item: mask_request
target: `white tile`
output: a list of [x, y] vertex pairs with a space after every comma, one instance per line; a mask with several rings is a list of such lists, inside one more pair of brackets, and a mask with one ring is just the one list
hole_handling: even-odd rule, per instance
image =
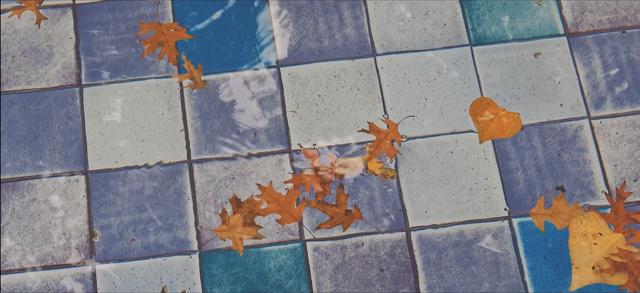
[[89, 165], [90, 169], [98, 169], [186, 160], [186, 147], [182, 119], [179, 89], [174, 79], [161, 79], [84, 88], [84, 106], [88, 147]]
[[571, 58], [567, 42], [565, 38], [548, 39], [524, 42], [475, 47], [474, 52], [481, 83], [484, 95], [493, 98], [500, 105], [510, 111], [520, 112], [524, 123], [528, 123], [582, 116], [586, 115], [578, 83], [577, 76]]
[[443, 223], [507, 215], [506, 207], [496, 161], [492, 147], [489, 143], [481, 144], [477, 143], [477, 133], [451, 135], [410, 141], [402, 145], [402, 153], [399, 157], [399, 176], [410, 225], [413, 226]]
[[474, 128], [467, 111], [468, 106], [480, 93], [470, 49], [466, 47], [436, 51], [390, 55], [377, 58], [383, 90], [388, 111], [392, 119], [399, 120], [408, 115], [417, 115], [415, 119], [409, 119], [402, 123], [401, 132], [406, 135], [412, 136], [469, 130]]
[[98, 292], [160, 292], [163, 286], [167, 286], [168, 292], [179, 292], [183, 290], [187, 292], [202, 292], [200, 277], [198, 255], [190, 255], [188, 256], [177, 256], [144, 260], [140, 261], [127, 262], [98, 265], [96, 267], [96, 275]]
[[366, 59], [320, 63], [282, 68], [282, 78], [292, 145], [302, 144], [307, 145], [313, 144], [324, 145], [346, 143], [369, 140], [371, 136], [361, 133], [356, 133], [358, 129], [366, 127], [366, 121], [378, 121], [383, 114], [382, 102], [373, 59]]
[[57, 269], [42, 271], [35, 271], [1, 276], [1, 290], [4, 292], [71, 292], [76, 293], [87, 292], [91, 292], [93, 287], [92, 274], [91, 267], [76, 267], [78, 268]]
[[467, 36], [460, 6], [458, 1], [394, 1], [382, 0], [380, 1], [367, 1], [372, 33], [377, 52], [381, 53], [397, 51], [428, 49], [459, 45], [468, 43]]

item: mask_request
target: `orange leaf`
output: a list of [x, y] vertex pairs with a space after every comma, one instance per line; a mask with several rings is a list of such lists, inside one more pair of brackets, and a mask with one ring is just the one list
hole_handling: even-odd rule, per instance
[[303, 202], [297, 206], [297, 200], [301, 193], [299, 189], [291, 189], [287, 191], [286, 195], [281, 194], [274, 189], [271, 182], [270, 182], [268, 186], [257, 184], [260, 193], [259, 197], [267, 203], [267, 207], [260, 210], [258, 215], [265, 216], [275, 213], [281, 217], [277, 221], [282, 225], [299, 222], [301, 219], [306, 204]]
[[170, 64], [178, 65], [177, 57], [178, 53], [175, 44], [178, 41], [194, 38], [191, 35], [187, 34], [186, 29], [182, 27], [176, 22], [167, 23], [151, 22], [147, 23], [141, 22], [139, 26], [138, 36], [144, 36], [151, 32], [155, 32], [145, 40], [140, 41], [145, 48], [141, 58], [148, 56], [160, 48], [160, 51], [157, 56], [157, 60], [161, 60], [166, 55]]
[[229, 198], [229, 202], [232, 208], [233, 214], [238, 214], [242, 215], [243, 219], [243, 223], [250, 226], [258, 226], [255, 222], [255, 217], [259, 215], [259, 211], [263, 203], [261, 199], [256, 198], [252, 196], [243, 201], [238, 198], [236, 194], [233, 194], [231, 198]]
[[367, 154], [366, 161], [377, 158], [384, 154], [391, 160], [395, 158], [400, 152], [395, 146], [394, 143], [400, 146], [402, 139], [402, 135], [399, 133], [398, 124], [387, 118], [382, 119], [382, 121], [387, 127], [387, 129], [382, 129], [372, 122], [368, 122], [369, 129], [362, 129], [357, 132], [361, 132], [373, 135], [375, 137], [374, 141], [366, 146]]
[[320, 224], [317, 228], [324, 229], [329, 229], [340, 225], [343, 227], [343, 231], [346, 231], [355, 221], [364, 219], [358, 206], [354, 205], [353, 209], [347, 209], [347, 203], [349, 196], [344, 190], [344, 185], [339, 185], [336, 192], [336, 204], [334, 205], [318, 200], [312, 201], [308, 201], [308, 205], [313, 208], [317, 209], [329, 216], [329, 220]]
[[564, 192], [562, 192], [553, 199], [551, 207], [548, 209], [545, 208], [545, 201], [544, 196], [540, 197], [535, 206], [530, 212], [530, 215], [535, 226], [544, 233], [544, 222], [548, 221], [555, 225], [559, 229], [564, 229], [568, 227], [570, 221], [575, 217], [584, 213], [584, 210], [576, 203], [569, 205], [564, 196]]
[[305, 191], [311, 193], [312, 187], [317, 199], [321, 199], [330, 193], [330, 185], [331, 181], [327, 181], [318, 174], [314, 172], [310, 169], [306, 169], [299, 173], [293, 174], [291, 178], [283, 182], [286, 184], [293, 184], [293, 189], [297, 189], [300, 187], [304, 187]]
[[627, 279], [625, 283], [619, 286], [622, 290], [626, 289], [630, 292], [640, 292], [640, 250], [634, 248], [629, 246], [623, 248], [619, 248], [617, 253], [611, 254], [615, 257], [607, 258], [611, 263], [611, 269], [607, 271], [613, 274], [622, 272], [627, 273]]
[[25, 11], [31, 11], [35, 16], [36, 20], [35, 24], [40, 28], [41, 23], [48, 18], [40, 12], [40, 8], [44, 0], [16, 0], [21, 6], [16, 7], [12, 9], [9, 15], [9, 19], [14, 15], [20, 18]]
[[206, 85], [206, 81], [202, 81], [202, 76], [203, 68], [201, 64], [199, 64], [197, 70], [194, 66], [186, 57], [185, 54], [182, 54], [181, 57], [183, 61], [183, 66], [187, 71], [187, 73], [178, 75], [178, 82], [182, 82], [186, 80], [191, 80], [190, 84], [186, 85], [186, 87], [190, 87], [192, 89], [203, 89]]
[[376, 159], [372, 159], [367, 162], [367, 168], [368, 172], [377, 176], [381, 178], [382, 179], [391, 179], [396, 178], [397, 174], [397, 172], [392, 168], [385, 167], [385, 166], [380, 160]]
[[509, 138], [520, 132], [522, 129], [522, 121], [518, 112], [510, 112], [501, 107], [494, 101], [487, 97], [479, 97], [472, 102], [469, 109], [469, 114], [477, 130], [480, 143], [490, 140], [504, 138]]
[[599, 213], [607, 222], [613, 226], [614, 232], [623, 233], [629, 238], [634, 236], [630, 234], [638, 233], [632, 229], [625, 229], [626, 225], [633, 224], [640, 224], [639, 218], [640, 216], [640, 212], [628, 212], [625, 208], [625, 202], [632, 193], [625, 190], [626, 186], [626, 182], [624, 182], [615, 190], [616, 196], [615, 200], [609, 193], [605, 192], [606, 199], [611, 204], [611, 209], [609, 213]]
[[254, 239], [262, 239], [263, 237], [258, 231], [261, 227], [257, 225], [248, 225], [244, 221], [242, 214], [234, 214], [229, 216], [225, 208], [219, 215], [222, 221], [221, 225], [213, 229], [213, 232], [215, 232], [221, 240], [225, 240], [230, 239], [232, 242], [232, 248], [242, 255], [244, 250], [243, 240]]

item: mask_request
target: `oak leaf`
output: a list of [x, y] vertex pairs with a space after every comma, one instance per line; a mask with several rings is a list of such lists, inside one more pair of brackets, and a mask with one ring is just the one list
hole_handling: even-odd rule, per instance
[[487, 97], [479, 97], [472, 102], [469, 108], [469, 114], [477, 130], [480, 143], [490, 140], [504, 138], [509, 138], [519, 133], [522, 129], [522, 121], [519, 113], [515, 112], [510, 112], [501, 107], [494, 101]]
[[237, 251], [241, 255], [243, 254], [244, 250], [243, 240], [256, 239], [260, 239], [264, 238], [258, 231], [261, 227], [258, 225], [245, 223], [243, 214], [234, 214], [229, 216], [226, 209], [223, 209], [219, 215], [223, 224], [213, 229], [213, 232], [217, 234], [222, 241], [229, 239], [232, 241], [232, 248]]
[[557, 196], [555, 196], [549, 209], [545, 209], [545, 200], [544, 196], [541, 196], [536, 203], [536, 205], [530, 210], [530, 215], [534, 224], [540, 231], [544, 232], [544, 222], [548, 221], [555, 225], [557, 229], [564, 229], [569, 226], [570, 221], [575, 217], [584, 213], [584, 210], [576, 203], [569, 205], [564, 196], [564, 192], [560, 192]]
[[614, 275], [622, 273], [626, 273], [627, 277], [625, 283], [620, 285], [620, 289], [626, 289], [630, 292], [640, 292], [640, 250], [630, 246], [626, 246], [624, 247], [620, 247], [617, 252], [612, 254], [612, 256], [607, 258], [607, 259], [612, 265], [602, 272]]
[[148, 56], [154, 52], [159, 48], [160, 50], [156, 59], [161, 60], [166, 55], [170, 64], [178, 65], [177, 57], [178, 53], [176, 46], [176, 41], [191, 39], [193, 37], [187, 33], [185, 28], [181, 27], [177, 22], [166, 23], [152, 22], [140, 22], [139, 27], [138, 36], [144, 36], [152, 32], [155, 33], [146, 39], [141, 41], [141, 43], [144, 47], [142, 58]]
[[333, 171], [335, 177], [344, 178], [351, 178], [360, 175], [364, 169], [364, 157], [344, 157], [336, 159], [333, 165], [334, 170]]
[[329, 220], [318, 225], [317, 229], [329, 229], [341, 225], [344, 232], [355, 222], [364, 219], [361, 212], [357, 205], [354, 205], [352, 210], [347, 208], [347, 203], [349, 196], [344, 190], [344, 186], [342, 184], [337, 187], [336, 194], [336, 205], [330, 204], [320, 200], [307, 201], [309, 206], [315, 209], [317, 209], [329, 216]]
[[372, 159], [367, 162], [367, 170], [368, 172], [377, 176], [383, 179], [392, 179], [397, 177], [397, 173], [394, 169], [386, 167], [385, 167], [384, 163], [377, 159]]
[[310, 163], [311, 168], [304, 169], [300, 172], [293, 174], [291, 179], [284, 181], [284, 184], [293, 184], [293, 189], [297, 189], [303, 187], [305, 191], [309, 193], [313, 190], [317, 199], [323, 199], [325, 196], [330, 194], [330, 185], [334, 178], [335, 163], [336, 157], [332, 154], [329, 155], [328, 165], [321, 162], [318, 150], [314, 148], [302, 148], [302, 154]]
[[630, 196], [633, 193], [626, 191], [626, 182], [623, 182], [615, 191], [616, 198], [615, 199], [605, 191], [605, 196], [611, 207], [609, 213], [599, 213], [607, 222], [613, 226], [614, 232], [622, 233], [634, 243], [638, 242], [638, 234], [640, 234], [637, 229], [633, 229], [630, 225], [636, 224], [640, 224], [640, 211], [627, 211], [625, 208], [625, 202]]
[[367, 121], [369, 129], [362, 129], [357, 132], [361, 132], [373, 135], [375, 138], [373, 142], [368, 144], [365, 148], [367, 151], [366, 161], [377, 158], [384, 154], [392, 161], [400, 151], [395, 147], [394, 143], [400, 146], [403, 138], [398, 129], [399, 124], [387, 118], [383, 118], [382, 121], [387, 127], [387, 129], [382, 129], [372, 122]]
[[178, 82], [182, 82], [190, 79], [191, 83], [185, 86], [193, 89], [202, 89], [206, 87], [206, 81], [203, 81], [202, 78], [203, 69], [202, 64], [198, 64], [197, 70], [194, 66], [186, 57], [185, 54], [182, 54], [181, 57], [183, 61], [183, 66], [187, 71], [187, 73], [177, 75]]
[[259, 197], [266, 202], [267, 206], [259, 211], [259, 215], [264, 216], [275, 213], [279, 215], [277, 222], [283, 225], [299, 222], [301, 220], [304, 209], [306, 205], [304, 201], [299, 204], [297, 204], [298, 197], [302, 194], [299, 189], [291, 189], [287, 191], [286, 195], [281, 194], [274, 189], [271, 181], [268, 186], [257, 184], [258, 188], [260, 191]]
[[16, 7], [12, 9], [10, 15], [9, 13], [9, 18], [16, 16], [20, 18], [25, 11], [31, 11], [35, 16], [36, 20], [35, 24], [40, 28], [42, 21], [49, 19], [40, 11], [40, 7], [44, 0], [16, 0], [21, 6]]
[[238, 198], [236, 194], [233, 194], [231, 198], [228, 200], [232, 208], [233, 214], [238, 214], [242, 215], [244, 223], [249, 226], [258, 226], [255, 222], [255, 217], [259, 215], [259, 212], [263, 203], [261, 199], [251, 196], [243, 201]]

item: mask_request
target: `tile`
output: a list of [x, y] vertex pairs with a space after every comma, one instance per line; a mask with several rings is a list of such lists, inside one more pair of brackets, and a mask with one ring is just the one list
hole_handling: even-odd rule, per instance
[[632, 31], [615, 32], [570, 38], [573, 53], [584, 90], [586, 100], [592, 115], [597, 115], [636, 110], [640, 110], [640, 85], [634, 82], [640, 74], [640, 57], [633, 48], [640, 47], [640, 30], [630, 30]]
[[320, 1], [316, 0], [308, 1], [278, 1], [270, 1], [278, 59], [280, 63], [286, 65], [370, 55], [372, 51], [363, 1]]
[[640, 200], [640, 151], [640, 115], [634, 115], [625, 117], [606, 119], [593, 121], [593, 127], [606, 174], [612, 191], [624, 181], [627, 183], [627, 190], [633, 191], [634, 193], [629, 200]]
[[473, 126], [467, 112], [467, 107], [476, 97], [481, 96], [470, 49], [466, 47], [461, 48], [415, 53], [401, 54], [378, 57], [378, 67], [388, 113], [392, 119], [399, 120], [408, 115], [416, 115], [416, 118], [404, 120], [400, 128], [403, 135], [414, 136], [459, 131], [472, 130]]
[[2, 244], [1, 249], [2, 260], [1, 265], [2, 270], [14, 269], [53, 265], [78, 263], [90, 257], [89, 252], [88, 218], [85, 179], [81, 176], [74, 176], [1, 183]]
[[36, 271], [7, 275], [3, 274], [1, 277], [1, 290], [4, 292], [31, 292], [35, 293], [40, 292], [91, 292], [93, 287], [92, 271], [90, 267], [77, 267], [79, 268], [60, 269], [41, 271]]
[[[567, 292], [571, 282], [571, 264], [568, 246], [568, 229], [558, 230], [550, 223], [545, 223], [545, 232], [543, 233], [536, 228], [529, 218], [514, 220], [518, 242], [519, 249], [523, 262], [529, 291], [534, 292]], [[617, 286], [601, 284], [594, 284], [577, 290], [572, 292], [618, 292]]]
[[163, 258], [157, 258], [138, 261], [106, 264], [100, 264], [96, 266], [97, 292], [160, 292], [165, 285], [169, 292], [179, 292], [183, 290], [187, 292], [202, 292], [201, 288], [199, 263], [197, 255], [181, 255]]
[[568, 32], [583, 32], [628, 27], [640, 25], [640, 20], [637, 16], [640, 12], [640, 3], [637, 1], [621, 0], [611, 1], [571, 1], [564, 0], [560, 1], [562, 11], [567, 23]]
[[157, 166], [149, 168], [133, 169], [90, 174], [91, 201], [96, 259], [100, 261], [151, 256], [197, 249], [192, 202], [186, 163], [168, 166]]
[[595, 147], [590, 130], [589, 122], [585, 120], [571, 122], [528, 126], [517, 135], [509, 139], [494, 141], [495, 148], [507, 202], [512, 214], [527, 214], [541, 195], [547, 196], [547, 202], [558, 193], [557, 186], [563, 186], [566, 190], [566, 197], [569, 202], [600, 204], [606, 203], [601, 193], [605, 187]]
[[282, 68], [282, 74], [288, 121], [290, 129], [292, 145], [302, 144], [309, 145], [316, 143], [320, 145], [329, 145], [369, 140], [371, 136], [356, 131], [366, 126], [366, 121], [378, 121], [383, 114], [383, 107], [374, 63], [372, 59], [329, 62]]
[[41, 174], [56, 172], [84, 170], [85, 153], [83, 140], [81, 114], [78, 91], [77, 89], [67, 89], [49, 91], [12, 94], [4, 94], [0, 97], [1, 109], [1, 178]]
[[[82, 62], [83, 83], [99, 82], [158, 76], [167, 76], [176, 73], [176, 67], [167, 62], [166, 56], [163, 60], [156, 60], [156, 54], [142, 58], [144, 47], [138, 42], [142, 39], [136, 35], [139, 22], [171, 22], [171, 1], [106, 1], [98, 3], [77, 6], [77, 22], [80, 53]], [[118, 13], [105, 13], [105, 11], [118, 11]]]
[[[198, 220], [201, 227], [200, 233], [201, 249], [205, 250], [231, 246], [231, 241], [221, 241], [211, 230], [221, 224], [219, 214], [224, 207], [231, 212], [231, 207], [227, 200], [234, 194], [243, 200], [254, 194], [260, 193], [255, 183], [266, 185], [272, 180], [276, 190], [284, 193], [284, 186], [283, 181], [290, 177], [291, 169], [289, 158], [287, 154], [260, 157], [244, 158], [194, 163], [194, 177], [197, 202]], [[295, 239], [299, 239], [298, 225], [292, 224], [283, 227], [276, 222], [278, 215], [271, 215], [267, 217], [256, 217], [256, 223], [264, 228], [259, 231], [266, 239], [244, 241], [245, 245], [274, 242]]]
[[[73, 0], [46, 0], [48, 1], [42, 3], [42, 7], [45, 7], [53, 5], [68, 5], [73, 3]], [[20, 6], [15, 0], [0, 0], [0, 7], [2, 10]], [[86, 1], [88, 0], [76, 0], [76, 2]]]
[[179, 89], [174, 79], [161, 79], [90, 87], [84, 89], [84, 108], [86, 123], [87, 144], [90, 170], [99, 169], [177, 161], [186, 160], [186, 152]]
[[496, 42], [553, 36], [562, 34], [563, 30], [556, 2], [547, 0], [531, 1], [486, 0], [475, 0], [471, 1], [461, 1], [462, 8], [469, 31], [471, 42], [476, 45]]
[[451, 222], [494, 217], [506, 215], [506, 207], [497, 166], [493, 151], [490, 144], [479, 144], [475, 133], [470, 133], [415, 140], [404, 143], [401, 149], [402, 154], [398, 158], [399, 176], [410, 226], [414, 226], [446, 223]]
[[200, 261], [202, 270], [203, 290], [207, 292], [309, 292], [308, 270], [306, 265], [304, 246], [300, 243], [246, 249], [242, 257], [235, 251], [225, 250], [211, 251], [202, 253]]
[[307, 242], [307, 248], [314, 292], [358, 292], [362, 291], [371, 292], [413, 292], [417, 290], [414, 285], [415, 282], [410, 260], [411, 256], [408, 250], [407, 241], [404, 233], [374, 235], [338, 240], [319, 242]]
[[206, 89], [193, 91], [189, 89], [185, 89], [185, 100], [192, 153], [193, 158], [224, 156], [288, 149], [288, 139], [284, 118], [282, 100], [278, 77], [275, 70], [260, 70], [204, 77], [208, 84]]
[[[344, 233], [341, 226], [330, 229], [314, 229], [320, 224], [328, 220], [326, 215], [314, 209], [309, 208], [305, 210], [303, 223], [311, 232], [304, 230], [306, 239], [338, 236], [356, 233], [397, 231], [405, 228], [404, 217], [400, 196], [396, 180], [384, 180], [372, 175], [361, 174], [358, 176], [342, 180], [345, 188], [345, 192], [349, 194], [349, 209], [357, 205], [361, 211], [365, 221], [358, 221], [352, 224], [350, 228]], [[323, 158], [331, 153], [339, 157], [353, 157], [365, 155], [364, 144], [358, 144], [318, 149]], [[294, 155], [294, 167], [297, 172], [310, 167], [309, 161], [302, 156], [301, 152], [297, 151]], [[333, 195], [325, 197], [328, 202], [335, 203], [335, 191], [339, 184], [335, 181], [331, 186]], [[311, 199], [316, 196], [304, 193], [304, 197]]]
[[568, 45], [565, 38], [556, 38], [543, 40], [478, 47], [474, 47], [475, 59], [484, 95], [492, 98], [503, 107], [511, 111], [520, 112], [524, 123], [529, 123], [573, 117], [586, 116], [585, 111], [576, 73], [572, 62]]
[[[1, 91], [69, 85], [78, 83], [76, 70], [75, 39], [73, 25], [72, 8], [61, 8], [41, 9], [42, 13], [49, 18], [42, 23], [40, 30], [35, 24], [35, 18], [33, 14], [27, 13], [20, 19], [13, 17], [9, 20], [9, 13], [1, 13], [1, 43], [2, 47], [1, 56]], [[33, 54], [27, 54], [23, 52], [33, 52]]]
[[[412, 232], [413, 245], [416, 255], [421, 291], [426, 292], [523, 292], [524, 290], [519, 271], [509, 226], [507, 221], [466, 225], [447, 228], [423, 230]], [[443, 260], [447, 261], [447, 265], [443, 265]]]
[[[228, 0], [226, 1], [172, 1], [175, 20], [188, 30], [186, 31], [195, 38], [185, 41], [181, 41], [177, 43], [178, 50], [187, 54], [190, 60], [195, 64], [202, 64], [205, 73], [222, 72], [253, 68], [262, 68], [275, 65], [275, 52], [268, 5], [266, 1], [261, 0], [251, 1], [242, 1]], [[179, 71], [184, 72], [182, 66]]]
[[377, 53], [382, 53], [413, 50], [422, 50], [459, 45], [468, 43], [467, 35], [460, 5], [457, 1], [409, 1], [403, 0], [399, 1], [367, 0], [367, 5], [370, 21], [372, 35]]

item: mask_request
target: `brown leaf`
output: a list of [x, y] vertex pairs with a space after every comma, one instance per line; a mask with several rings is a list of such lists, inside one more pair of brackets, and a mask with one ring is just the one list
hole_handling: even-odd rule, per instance
[[35, 24], [40, 28], [42, 21], [49, 19], [41, 13], [40, 8], [44, 0], [16, 0], [21, 6], [16, 7], [12, 9], [9, 15], [9, 19], [14, 15], [20, 18], [25, 11], [31, 11], [35, 16], [36, 20]]
[[640, 250], [634, 248], [626, 245], [625, 247], [619, 248], [617, 252], [612, 254], [613, 257], [607, 258], [610, 261], [611, 265], [606, 272], [610, 274], [627, 273], [627, 280], [619, 286], [622, 290], [626, 289], [630, 292], [640, 292]]
[[175, 43], [178, 41], [194, 38], [187, 33], [185, 28], [181, 27], [177, 22], [166, 23], [152, 22], [140, 22], [139, 27], [138, 36], [143, 36], [152, 32], [155, 33], [146, 39], [141, 41], [141, 43], [145, 48], [141, 58], [148, 56], [160, 48], [160, 51], [157, 56], [157, 60], [161, 60], [166, 55], [170, 64], [178, 65], [177, 57], [178, 53]]
[[257, 184], [260, 193], [259, 197], [267, 203], [267, 207], [259, 210], [259, 215], [264, 216], [271, 214], [277, 214], [281, 217], [276, 221], [282, 225], [299, 222], [301, 219], [306, 203], [304, 202], [298, 205], [297, 200], [301, 193], [299, 189], [291, 189], [287, 191], [286, 195], [281, 194], [274, 189], [271, 182], [270, 182], [268, 186]]
[[177, 74], [178, 82], [182, 82], [186, 80], [191, 80], [190, 84], [186, 85], [186, 87], [190, 87], [192, 89], [202, 89], [206, 87], [206, 81], [202, 81], [202, 76], [203, 68], [201, 64], [199, 64], [197, 70], [194, 66], [186, 57], [185, 54], [182, 54], [181, 57], [183, 61], [183, 66], [187, 71], [187, 73], [178, 75]]
[[623, 233], [627, 238], [637, 240], [638, 230], [631, 227], [627, 227], [627, 225], [636, 224], [640, 224], [640, 211], [633, 212], [625, 210], [625, 202], [632, 193], [625, 190], [626, 188], [626, 182], [623, 182], [620, 186], [615, 189], [616, 196], [615, 200], [609, 193], [605, 192], [606, 199], [610, 203], [611, 207], [609, 213], [599, 213], [607, 222], [613, 226], [614, 232]]
[[329, 220], [318, 225], [317, 229], [329, 229], [340, 225], [343, 227], [343, 231], [346, 231], [355, 221], [363, 219], [362, 213], [358, 207], [355, 204], [352, 210], [347, 208], [347, 203], [349, 196], [344, 190], [344, 187], [341, 183], [336, 190], [336, 204], [333, 205], [320, 200], [307, 201], [309, 206], [319, 210], [329, 216]]
[[335, 166], [334, 164], [336, 159], [334, 155], [329, 158], [329, 165], [325, 165], [321, 162], [318, 150], [314, 148], [302, 148], [302, 155], [310, 162], [311, 168], [305, 169], [298, 173], [292, 175], [292, 177], [283, 183], [293, 185], [293, 189], [297, 189], [303, 187], [306, 192], [310, 193], [312, 189], [317, 199], [323, 199], [326, 195], [330, 194], [330, 185], [335, 176], [334, 172]]
[[501, 107], [494, 101], [490, 98], [486, 97], [479, 97], [472, 102], [469, 108], [469, 114], [478, 132], [479, 142], [482, 143], [488, 140], [503, 138], [509, 138], [520, 132], [522, 129], [522, 121], [518, 112], [510, 112]]
[[400, 151], [395, 147], [394, 143], [400, 146], [402, 139], [402, 135], [399, 133], [398, 124], [387, 118], [382, 119], [382, 121], [387, 127], [387, 129], [382, 129], [372, 122], [368, 122], [369, 129], [362, 129], [358, 131], [361, 132], [373, 135], [375, 137], [374, 141], [366, 146], [367, 154], [366, 160], [378, 158], [380, 156], [384, 154], [392, 161]]
[[263, 203], [261, 199], [251, 196], [243, 201], [238, 198], [236, 194], [233, 194], [231, 198], [229, 198], [229, 202], [232, 208], [233, 214], [237, 214], [242, 215], [244, 223], [249, 226], [258, 226], [255, 222], [255, 217], [259, 215], [259, 211]]
[[222, 221], [221, 225], [213, 229], [213, 232], [222, 240], [230, 239], [232, 242], [232, 248], [242, 255], [244, 250], [243, 240], [256, 239], [260, 239], [264, 238], [258, 231], [261, 227], [257, 225], [250, 225], [244, 222], [244, 218], [242, 214], [234, 214], [229, 216], [226, 209], [223, 209], [220, 215]]
[[560, 192], [553, 200], [550, 208], [546, 210], [544, 196], [540, 197], [535, 206], [530, 212], [530, 215], [535, 226], [544, 233], [544, 222], [548, 221], [555, 225], [557, 229], [565, 229], [573, 218], [584, 213], [584, 210], [576, 203], [569, 205], [564, 196], [564, 192]]

